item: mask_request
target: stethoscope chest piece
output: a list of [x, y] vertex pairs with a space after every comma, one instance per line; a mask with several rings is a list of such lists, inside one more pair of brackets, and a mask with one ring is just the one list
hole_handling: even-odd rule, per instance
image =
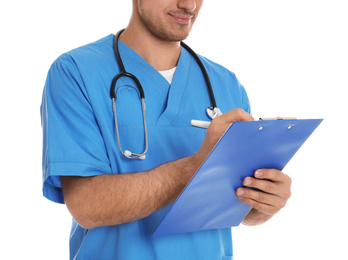
[[[114, 48], [116, 59], [120, 69], [120, 72], [113, 78], [110, 90], [110, 96], [112, 100], [117, 140], [120, 152], [125, 157], [129, 159], [138, 159], [142, 160], [146, 158], [146, 154], [148, 150], [148, 143], [147, 130], [145, 110], [145, 104], [144, 99], [145, 97], [143, 88], [140, 82], [137, 77], [130, 73], [126, 71], [122, 61], [118, 46], [118, 42], [120, 34], [125, 30], [123, 29], [116, 34], [114, 38]], [[127, 77], [132, 79], [136, 84], [142, 104], [144, 127], [145, 145], [143, 153], [134, 153], [128, 150], [123, 150], [121, 146], [120, 138], [117, 119], [116, 104], [117, 95], [118, 89], [115, 93], [116, 83], [122, 77]], [[181, 44], [194, 58], [201, 69], [203, 75], [206, 82], [212, 106], [208, 107], [206, 110], [207, 115], [212, 119], [223, 114], [217, 107], [213, 91], [209, 77], [203, 63], [200, 59], [198, 55], [189, 47], [185, 43], [181, 42]]]
[[210, 106], [206, 108], [206, 113], [210, 119], [213, 119], [218, 116], [222, 115], [222, 113], [220, 109], [216, 107]]

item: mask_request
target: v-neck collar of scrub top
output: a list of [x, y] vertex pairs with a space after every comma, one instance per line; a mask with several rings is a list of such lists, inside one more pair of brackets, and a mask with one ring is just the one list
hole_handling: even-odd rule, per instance
[[[151, 102], [159, 103], [164, 102], [162, 108], [158, 115], [156, 125], [170, 125], [178, 114], [182, 98], [186, 87], [189, 74], [189, 70], [191, 61], [190, 54], [182, 47], [175, 74], [171, 86], [168, 82], [160, 73], [132, 49], [125, 44], [119, 41], [120, 54], [126, 70], [127, 72], [131, 73], [137, 77], [141, 83], [143, 87], [145, 95], [145, 101], [147, 109], [152, 105]], [[148, 122], [152, 121], [151, 118], [147, 118]]]

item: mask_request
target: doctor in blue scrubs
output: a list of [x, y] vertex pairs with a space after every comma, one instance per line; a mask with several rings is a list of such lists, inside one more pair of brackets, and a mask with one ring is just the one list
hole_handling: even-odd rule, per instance
[[[201, 9], [203, 0], [133, 0], [133, 12], [128, 26], [120, 35], [117, 45], [126, 71], [136, 76], [144, 89], [146, 104], [146, 135], [139, 90], [133, 78], [121, 77], [115, 85], [115, 109], [110, 94], [111, 81], [122, 70], [116, 58], [113, 43], [115, 36], [111, 35], [61, 55], [52, 65], [48, 73], [43, 95], [41, 110], [43, 133], [43, 192], [45, 197], [57, 203], [65, 203], [73, 218], [70, 240], [70, 259], [158, 260], [179, 260], [183, 259], [212, 260], [233, 259], [231, 229], [208, 230], [155, 238], [150, 238], [153, 232], [168, 211], [171, 203], [175, 200], [227, 128], [234, 121], [251, 120], [249, 101], [245, 90], [232, 72], [202, 56], [199, 56], [207, 71], [213, 87], [216, 101], [223, 114], [213, 119], [208, 129], [191, 127], [190, 119], [209, 120], [205, 110], [211, 101], [202, 72], [193, 56], [180, 44], [188, 35]], [[254, 207], [242, 222], [246, 225], [258, 225], [268, 220], [283, 207], [290, 196], [291, 179], [282, 172], [272, 169], [258, 169], [254, 175], [243, 180], [244, 187], [236, 190], [237, 197]], [[126, 150], [139, 154], [145, 150], [148, 142], [147, 154], [141, 158], [129, 159]]]

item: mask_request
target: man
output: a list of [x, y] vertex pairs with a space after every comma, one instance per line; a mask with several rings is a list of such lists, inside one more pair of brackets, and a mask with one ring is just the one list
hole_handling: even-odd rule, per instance
[[[231, 229], [209, 230], [156, 238], [150, 238], [153, 232], [168, 211], [168, 205], [176, 199], [229, 125], [235, 121], [251, 120], [249, 102], [245, 91], [233, 74], [219, 65], [201, 57], [211, 79], [216, 99], [224, 114], [214, 119], [207, 131], [190, 126], [190, 119], [208, 120], [204, 108], [211, 103], [201, 71], [194, 59], [179, 43], [188, 36], [204, 0], [133, 0], [133, 12], [128, 26], [120, 36], [118, 44], [123, 62], [127, 71], [137, 76], [143, 86], [146, 97], [146, 113], [149, 147], [145, 160], [124, 158], [119, 149], [118, 144], [126, 149], [141, 153], [144, 146], [143, 122], [138, 92], [133, 81], [123, 77], [117, 87], [117, 97], [116, 101], [119, 138], [117, 137], [109, 90], [112, 79], [120, 70], [114, 55], [112, 35], [62, 55], [53, 64], [48, 74], [42, 102], [42, 122], [44, 134], [44, 153], [43, 160], [44, 182], [44, 195], [51, 200], [66, 204], [73, 217], [73, 224], [70, 241], [70, 259], [200, 259], [233, 259]], [[253, 208], [243, 221], [244, 225], [258, 225], [268, 220], [283, 207], [290, 196], [291, 179], [281, 172], [273, 169], [260, 169], [255, 172], [254, 177], [248, 177], [243, 181], [244, 186], [257, 189], [239, 188], [236, 192], [238, 197]], [[164, 71], [173, 73], [167, 80], [159, 73]]]

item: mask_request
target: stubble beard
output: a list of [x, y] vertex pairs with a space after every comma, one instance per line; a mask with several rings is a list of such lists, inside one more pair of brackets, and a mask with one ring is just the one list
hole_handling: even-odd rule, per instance
[[145, 26], [155, 37], [165, 41], [176, 42], [185, 40], [188, 36], [191, 29], [189, 25], [179, 24], [177, 25], [180, 26], [179, 30], [174, 31], [169, 28], [169, 26], [167, 26], [159, 21], [153, 16], [150, 14], [145, 15], [141, 16], [142, 21]]

